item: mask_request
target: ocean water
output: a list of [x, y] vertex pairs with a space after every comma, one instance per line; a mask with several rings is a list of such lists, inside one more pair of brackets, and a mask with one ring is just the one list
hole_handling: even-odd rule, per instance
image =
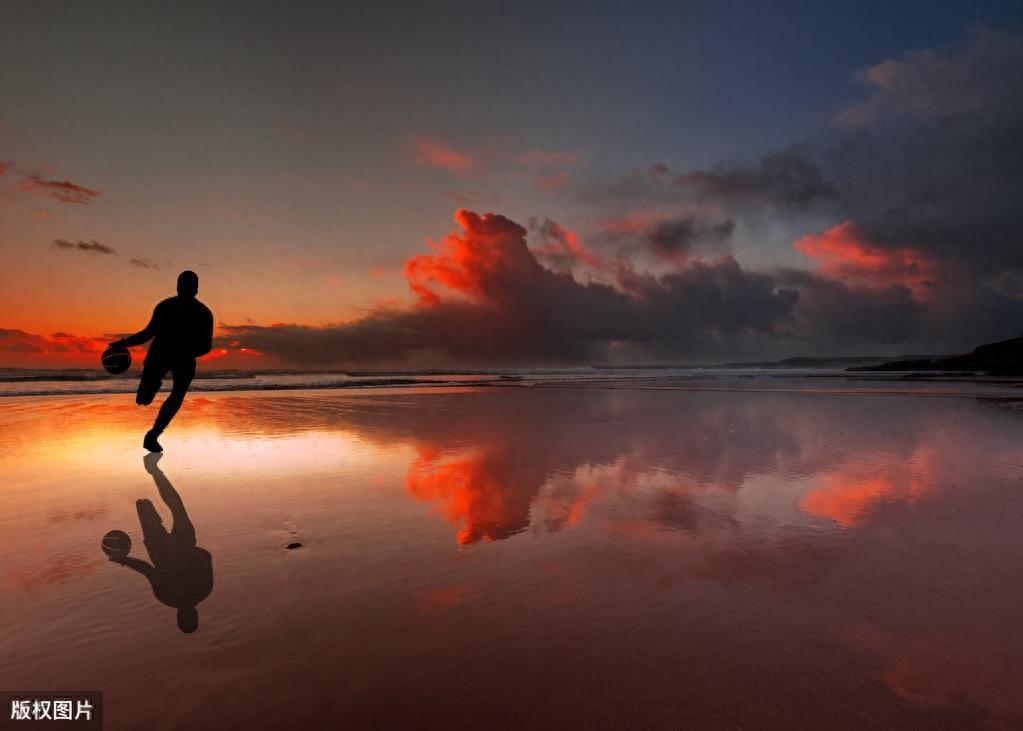
[[[582, 367], [538, 369], [366, 371], [237, 371], [199, 370], [189, 392], [211, 392], [371, 388], [497, 386], [612, 386], [769, 389], [821, 389], [894, 390], [901, 392], [1019, 393], [1016, 380], [934, 373], [920, 374], [854, 373], [835, 368], [646, 367]], [[98, 369], [32, 369], [0, 368], [0, 397], [134, 393], [138, 387], [138, 369], [113, 377]], [[171, 387], [168, 375], [163, 388]]]

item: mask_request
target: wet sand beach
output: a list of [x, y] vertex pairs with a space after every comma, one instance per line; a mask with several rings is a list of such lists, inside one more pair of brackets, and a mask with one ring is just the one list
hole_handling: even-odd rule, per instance
[[[153, 415], [122, 394], [0, 398], [0, 597], [0, 689], [102, 689], [108, 729], [387, 727], [506, 728], [1019, 728], [1023, 716], [1023, 414], [1006, 401], [952, 393], [905, 393], [784, 388], [762, 391], [618, 387], [434, 389], [194, 393], [164, 438], [164, 457], [145, 466], [140, 441]], [[149, 500], [167, 529], [182, 527], [155, 561], [144, 544], [138, 500]], [[112, 528], [129, 533], [133, 558], [157, 565], [155, 575], [107, 559], [99, 541]], [[196, 602], [198, 627], [182, 632], [175, 607], [160, 600]]]

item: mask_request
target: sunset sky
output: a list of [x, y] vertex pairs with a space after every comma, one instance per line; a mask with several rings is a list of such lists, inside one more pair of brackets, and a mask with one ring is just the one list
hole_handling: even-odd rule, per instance
[[1023, 8], [1018, 2], [732, 3], [387, 3], [61, 3], [8, 1], [0, 5], [0, 366], [92, 366], [105, 340], [140, 329], [184, 268], [199, 272], [201, 298], [215, 314], [221, 365], [232, 367], [330, 367], [701, 362], [801, 355], [947, 353], [1023, 333]]

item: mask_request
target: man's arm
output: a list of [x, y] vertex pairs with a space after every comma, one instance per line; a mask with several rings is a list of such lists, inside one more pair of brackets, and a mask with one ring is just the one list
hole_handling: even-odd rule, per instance
[[152, 582], [155, 572], [155, 568], [147, 562], [140, 559], [128, 556], [110, 556], [109, 560], [132, 569], [144, 575], [148, 579]]
[[156, 333], [156, 327], [158, 306], [154, 311], [150, 321], [144, 329], [134, 334], [122, 339], [109, 343], [110, 347], [114, 347], [118, 348], [125, 347], [129, 347], [142, 344], [154, 337]]

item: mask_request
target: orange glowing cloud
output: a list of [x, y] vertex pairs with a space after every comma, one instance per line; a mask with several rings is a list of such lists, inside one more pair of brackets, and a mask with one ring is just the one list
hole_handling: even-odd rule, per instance
[[246, 347], [242, 347], [238, 341], [233, 341], [226, 347], [215, 347], [208, 353], [197, 360], [204, 361], [215, 361], [237, 355], [237, 356], [260, 358], [263, 354], [256, 350]]
[[69, 364], [95, 361], [95, 355], [102, 352], [109, 341], [96, 337], [81, 337], [63, 332], [57, 332], [48, 337], [16, 329], [0, 328], [0, 352], [6, 360], [20, 361], [24, 360], [29, 361], [41, 358], [50, 363], [62, 363]]
[[489, 301], [495, 287], [501, 286], [499, 279], [511, 277], [516, 281], [524, 281], [529, 278], [519, 275], [531, 273], [541, 267], [525, 246], [526, 229], [499, 215], [490, 213], [481, 216], [465, 209], [458, 209], [454, 219], [463, 228], [463, 233], [453, 232], [436, 244], [431, 244], [438, 254], [432, 255], [416, 255], [407, 261], [404, 269], [410, 288], [419, 298], [420, 306], [437, 305], [442, 299], [438, 287], [479, 302]]
[[457, 150], [435, 139], [429, 138], [421, 138], [414, 141], [414, 159], [417, 164], [458, 173], [464, 173], [474, 168], [479, 164], [479, 160], [473, 155], [467, 152]]
[[808, 234], [801, 237], [794, 243], [794, 248], [801, 253], [818, 261], [818, 270], [821, 274], [842, 279], [849, 279], [863, 284], [883, 286], [899, 284], [915, 290], [925, 287], [936, 277], [937, 263], [926, 254], [911, 247], [893, 248], [884, 248], [870, 241], [866, 233], [852, 221], [847, 220], [819, 234]]
[[[11, 328], [0, 328], [0, 362], [17, 367], [99, 367], [99, 356], [108, 346], [111, 341], [122, 336], [113, 334], [101, 336], [78, 336], [64, 332], [55, 332], [50, 337]], [[217, 361], [219, 367], [251, 366], [254, 359], [263, 359], [264, 353], [246, 346], [238, 340], [220, 336], [215, 339], [214, 349], [199, 359], [204, 362]], [[135, 359], [140, 362], [142, 357], [141, 353]], [[133, 350], [145, 351], [145, 346]]]

